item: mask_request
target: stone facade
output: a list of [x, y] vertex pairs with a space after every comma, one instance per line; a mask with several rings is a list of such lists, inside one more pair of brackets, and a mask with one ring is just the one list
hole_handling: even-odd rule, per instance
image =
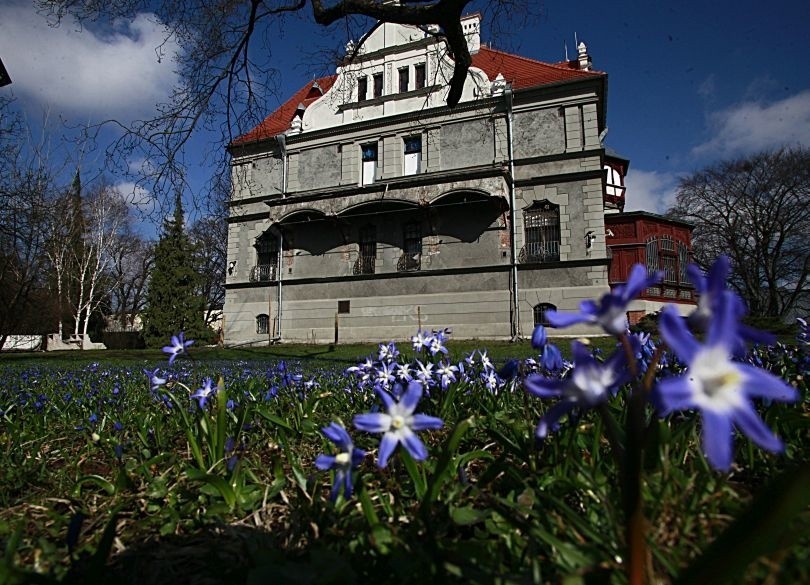
[[[418, 28], [384, 23], [369, 36], [357, 58], [330, 76], [307, 85], [255, 129], [231, 144], [234, 191], [230, 206], [224, 333], [227, 344], [265, 343], [271, 340], [325, 342], [405, 339], [421, 328], [451, 327], [457, 338], [507, 339], [530, 334], [544, 306], [575, 311], [582, 299], [598, 297], [608, 290], [608, 256], [605, 238], [605, 152], [600, 139], [606, 124], [606, 75], [573, 62], [546, 64], [482, 47], [478, 35], [478, 16], [465, 20], [473, 61], [460, 103], [452, 111], [444, 104], [453, 65], [438, 42]], [[595, 332], [584, 325], [565, 332], [576, 336]]]

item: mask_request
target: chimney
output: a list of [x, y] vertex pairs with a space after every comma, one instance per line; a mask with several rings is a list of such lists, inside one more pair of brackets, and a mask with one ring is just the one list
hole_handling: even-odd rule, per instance
[[584, 42], [580, 42], [577, 47], [578, 53], [578, 57], [579, 69], [587, 71], [591, 70], [592, 61], [590, 57], [587, 52], [587, 47]]
[[472, 14], [462, 17], [460, 21], [463, 33], [467, 39], [468, 49], [471, 54], [476, 54], [480, 48], [480, 32], [481, 14], [477, 12]]

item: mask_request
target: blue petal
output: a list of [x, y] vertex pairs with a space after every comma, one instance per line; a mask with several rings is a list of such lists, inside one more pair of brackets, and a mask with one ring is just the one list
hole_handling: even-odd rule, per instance
[[702, 442], [703, 450], [713, 468], [722, 471], [727, 471], [731, 468], [732, 458], [733, 434], [730, 418], [726, 415], [703, 409], [702, 414], [703, 423]]
[[545, 327], [542, 325], [537, 325], [534, 330], [532, 335], [531, 342], [532, 347], [536, 349], [540, 349], [546, 344], [547, 340], [547, 335]]
[[636, 264], [632, 267], [631, 271], [623, 288], [620, 292], [620, 296], [625, 300], [629, 300], [636, 297], [643, 289], [647, 287], [650, 280], [647, 275], [647, 268], [641, 264]]
[[567, 381], [546, 378], [538, 374], [531, 374], [524, 380], [524, 385], [527, 391], [532, 394], [541, 398], [546, 398], [557, 397], [561, 395], [563, 388], [567, 385]]
[[750, 404], [745, 404], [740, 408], [736, 409], [733, 414], [735, 424], [739, 429], [760, 447], [765, 450], [775, 453], [779, 453], [783, 451], [783, 445], [780, 439], [773, 434], [772, 432], [759, 417]]
[[738, 350], [739, 340], [738, 331], [740, 312], [743, 303], [733, 291], [724, 291], [716, 298], [711, 321], [707, 333], [706, 344], [712, 346], [722, 345], [730, 354]]
[[315, 461], [315, 465], [318, 469], [323, 470], [333, 469], [335, 462], [335, 456], [321, 454], [317, 456]]
[[352, 475], [350, 471], [344, 471], [343, 474], [342, 482], [344, 489], [344, 496], [347, 500], [351, 498], [353, 493], [353, 486]]
[[693, 284], [697, 292], [701, 294], [705, 293], [707, 290], [707, 280], [704, 273], [700, 267], [695, 264], [691, 263], [687, 266], [687, 274], [689, 279]]
[[377, 465], [381, 468], [385, 468], [389, 459], [397, 445], [399, 441], [393, 433], [385, 433], [383, 436], [379, 446], [378, 461]]
[[335, 422], [331, 422], [328, 426], [322, 428], [322, 433], [334, 443], [343, 451], [348, 451], [352, 445], [352, 441], [345, 428]]
[[538, 438], [542, 439], [546, 437], [550, 431], [556, 431], [559, 427], [559, 419], [570, 411], [576, 406], [575, 402], [565, 400], [557, 403], [552, 406], [539, 421], [535, 433]]
[[409, 382], [405, 392], [401, 398], [399, 403], [405, 410], [409, 414], [414, 411], [422, 395], [423, 390], [421, 382], [414, 380]]
[[650, 397], [652, 403], [661, 416], [665, 416], [674, 411], [686, 410], [696, 408], [694, 401], [694, 394], [687, 375], [673, 377], [661, 380], [653, 390]]
[[664, 340], [667, 344], [678, 356], [682, 360], [690, 365], [699, 347], [698, 343], [688, 330], [682, 319], [674, 307], [667, 305], [662, 311], [659, 320], [659, 329]]
[[783, 381], [782, 379], [766, 371], [756, 367], [744, 364], [734, 364], [743, 373], [745, 380], [743, 391], [749, 397], [765, 398], [771, 400], [786, 402], [794, 402], [798, 400], [799, 396], [797, 390]]
[[335, 502], [339, 494], [343, 478], [345, 474], [341, 469], [335, 472], [334, 482], [331, 489], [330, 496], [330, 501]]
[[729, 258], [724, 255], [720, 255], [716, 259], [709, 271], [706, 283], [709, 291], [720, 293], [722, 291], [726, 289], [726, 282], [730, 269], [730, 265]]
[[552, 310], [546, 311], [546, 318], [551, 326], [557, 328], [563, 328], [575, 324], [594, 320], [590, 316], [577, 313], [562, 313]]
[[352, 452], [352, 457], [351, 455], [352, 460], [351, 465], [352, 468], [359, 466], [362, 462], [365, 457], [366, 453], [364, 450], [358, 448], [354, 448]]
[[440, 429], [445, 425], [441, 418], [420, 414], [415, 414], [410, 426], [413, 430], [418, 431], [430, 429]]
[[402, 439], [404, 446], [413, 459], [417, 461], [422, 461], [426, 459], [428, 455], [427, 449], [423, 443], [415, 433], [406, 431]]
[[386, 392], [380, 388], [375, 386], [375, 391], [382, 401], [386, 410], [386, 411], [390, 412], [391, 408], [394, 406], [395, 402], [391, 395]]
[[375, 433], [388, 431], [390, 429], [391, 421], [390, 415], [383, 413], [365, 413], [354, 416], [353, 423], [356, 428], [363, 431]]

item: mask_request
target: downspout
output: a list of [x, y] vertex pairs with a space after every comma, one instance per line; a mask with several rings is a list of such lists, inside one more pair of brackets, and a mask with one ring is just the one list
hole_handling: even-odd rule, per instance
[[[277, 333], [275, 341], [281, 341], [282, 337], [282, 295], [283, 251], [283, 235], [279, 228], [278, 235], [277, 279]], [[276, 136], [279, 146], [282, 159], [282, 186], [281, 193], [282, 199], [286, 197], [288, 185], [288, 159], [286, 147], [286, 135], [282, 133]]]
[[520, 326], [518, 302], [518, 285], [515, 220], [515, 192], [513, 140], [513, 92], [511, 86], [507, 85], [504, 90], [504, 98], [506, 109], [506, 120], [509, 175], [508, 181], [509, 189], [509, 206], [510, 214], [509, 218], [510, 234], [510, 260], [511, 268], [510, 272], [512, 297], [511, 302], [512, 308], [511, 315], [511, 335], [512, 341], [517, 341], [520, 337]]

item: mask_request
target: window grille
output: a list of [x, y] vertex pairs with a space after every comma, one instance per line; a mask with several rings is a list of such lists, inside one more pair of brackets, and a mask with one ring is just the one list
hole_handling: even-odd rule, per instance
[[534, 323], [535, 327], [542, 324], [545, 328], [551, 326], [551, 325], [547, 318], [547, 312], [551, 310], [557, 311], [557, 307], [550, 303], [541, 303], [534, 306], [533, 310], [534, 316]]
[[421, 266], [422, 244], [422, 239], [421, 226], [419, 222], [415, 221], [405, 225], [403, 235], [403, 255], [398, 265], [398, 271], [405, 271], [420, 270]]
[[359, 237], [359, 255], [355, 272], [361, 274], [373, 274], [375, 270], [377, 247], [376, 226], [368, 226], [360, 230]]
[[261, 314], [256, 317], [256, 334], [269, 334], [269, 326], [270, 320], [268, 314]]
[[688, 284], [690, 282], [687, 275], [687, 268], [689, 261], [687, 245], [679, 241], [677, 245], [678, 252], [679, 274], [678, 279], [680, 283]]
[[251, 280], [256, 281], [267, 281], [275, 279], [275, 271], [278, 260], [278, 241], [277, 236], [267, 233], [257, 239], [255, 246], [257, 254], [257, 261], [251, 272]]
[[659, 251], [658, 240], [655, 238], [650, 238], [646, 244], [646, 262], [648, 275], [651, 275], [660, 269], [659, 258]]
[[415, 89], [421, 89], [425, 87], [426, 77], [426, 68], [424, 63], [414, 65], [415, 77]]
[[543, 202], [536, 202], [529, 208], [524, 211], [524, 227], [526, 243], [521, 255], [521, 261], [528, 262], [545, 262], [560, 261], [560, 242], [561, 238], [559, 212], [559, 206], [546, 201]]

